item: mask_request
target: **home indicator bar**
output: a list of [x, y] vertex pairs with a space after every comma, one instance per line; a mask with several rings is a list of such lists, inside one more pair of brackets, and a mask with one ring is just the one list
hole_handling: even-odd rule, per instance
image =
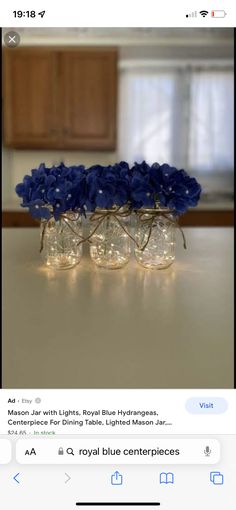
[[76, 506], [145, 506], [160, 506], [160, 503], [158, 502], [78, 502], [77, 501]]

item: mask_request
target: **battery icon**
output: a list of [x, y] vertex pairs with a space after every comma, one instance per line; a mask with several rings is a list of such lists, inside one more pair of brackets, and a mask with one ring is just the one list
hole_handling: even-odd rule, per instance
[[211, 13], [211, 17], [218, 18], [224, 18], [226, 16], [226, 12], [223, 10], [212, 10]]

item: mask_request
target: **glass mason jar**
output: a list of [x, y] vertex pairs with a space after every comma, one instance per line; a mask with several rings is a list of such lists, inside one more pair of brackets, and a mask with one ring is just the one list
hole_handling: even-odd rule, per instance
[[157, 269], [163, 269], [169, 267], [174, 262], [175, 258], [176, 234], [176, 225], [174, 217], [169, 209], [162, 209], [158, 210], [152, 209], [140, 209], [137, 213], [137, 221], [135, 237], [138, 247], [135, 247], [135, 257], [139, 264], [146, 268]]
[[77, 213], [69, 212], [56, 221], [53, 217], [49, 221], [45, 220], [41, 220], [41, 225], [42, 255], [46, 266], [56, 269], [67, 269], [74, 266], [80, 262], [82, 255], [82, 243], [78, 246], [82, 233], [81, 218]]
[[130, 240], [129, 236], [126, 232], [130, 222], [130, 216], [125, 209], [113, 209], [109, 210], [97, 208], [91, 217], [90, 235], [94, 232], [90, 239], [90, 254], [91, 258], [97, 266], [110, 269], [117, 269], [122, 267], [128, 263], [131, 252]]

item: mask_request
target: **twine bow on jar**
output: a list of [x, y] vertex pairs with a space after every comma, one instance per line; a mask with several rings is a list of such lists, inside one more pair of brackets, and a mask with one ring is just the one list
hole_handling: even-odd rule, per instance
[[96, 223], [95, 227], [89, 235], [85, 238], [81, 240], [78, 244], [80, 244], [86, 241], [90, 243], [92, 242], [91, 239], [99, 228], [102, 223], [107, 219], [112, 218], [116, 220], [119, 225], [126, 234], [131, 240], [137, 244], [135, 240], [128, 230], [122, 223], [122, 219], [129, 217], [131, 213], [130, 207], [128, 205], [126, 206], [115, 207], [111, 209], [97, 209], [91, 214], [90, 219], [90, 223]]
[[158, 208], [158, 209], [153, 208], [145, 209], [139, 209], [135, 210], [135, 213], [138, 217], [140, 222], [144, 225], [148, 225], [148, 234], [147, 239], [143, 245], [137, 245], [139, 250], [144, 251], [148, 244], [151, 236], [154, 223], [155, 219], [159, 216], [163, 216], [171, 224], [175, 225], [180, 231], [182, 235], [184, 249], [187, 249], [186, 240], [184, 233], [182, 229], [178, 223], [178, 218], [173, 216], [172, 220], [169, 215], [174, 213], [172, 210]]

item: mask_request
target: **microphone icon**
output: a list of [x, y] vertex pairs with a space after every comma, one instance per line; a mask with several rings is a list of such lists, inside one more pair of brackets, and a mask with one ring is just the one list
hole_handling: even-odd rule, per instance
[[211, 455], [211, 450], [209, 446], [206, 446], [205, 450], [204, 451], [205, 456], [208, 457]]

